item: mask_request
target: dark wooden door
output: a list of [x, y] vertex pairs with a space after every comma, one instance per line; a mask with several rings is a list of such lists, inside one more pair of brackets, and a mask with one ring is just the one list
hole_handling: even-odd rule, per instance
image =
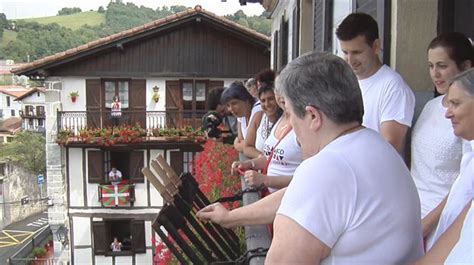
[[135, 79], [131, 81], [129, 93], [129, 109], [131, 113], [130, 118], [130, 125], [134, 125], [138, 123], [142, 128], [146, 128], [146, 80], [142, 79]]
[[106, 173], [104, 170], [104, 155], [102, 151], [100, 150], [88, 150], [87, 152], [88, 170], [88, 182], [91, 183], [98, 183], [100, 184], [105, 182], [105, 177]]
[[87, 122], [87, 127], [92, 128], [101, 128], [101, 116], [102, 110], [101, 105], [102, 107], [101, 100], [102, 96], [101, 81], [98, 79], [86, 79], [86, 100]]
[[165, 105], [166, 109], [166, 126], [171, 128], [178, 127], [182, 119], [182, 115], [181, 113], [183, 110], [182, 92], [179, 80], [174, 80], [172, 81], [166, 81], [166, 101]]
[[145, 224], [146, 223], [142, 220], [132, 220], [131, 224], [132, 246], [132, 251], [135, 253], [146, 253]]

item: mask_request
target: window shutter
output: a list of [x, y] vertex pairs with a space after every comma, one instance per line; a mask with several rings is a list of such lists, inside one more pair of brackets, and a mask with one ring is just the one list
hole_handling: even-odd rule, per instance
[[97, 255], [105, 255], [108, 251], [109, 250], [108, 245], [105, 222], [94, 222], [92, 223], [93, 227], [93, 235], [94, 253]]
[[132, 151], [130, 154], [130, 160], [129, 164], [130, 172], [130, 180], [134, 183], [143, 183], [144, 181], [144, 176], [141, 171], [144, 166], [144, 152], [142, 151]]
[[177, 174], [178, 175], [180, 175], [183, 171], [183, 152], [179, 151], [170, 151], [170, 165]]
[[278, 30], [274, 32], [273, 45], [273, 69], [274, 69], [278, 70], [279, 60], [278, 62], [279, 46], [279, 32]]
[[146, 253], [145, 231], [145, 224], [143, 220], [132, 220], [131, 224], [132, 246], [132, 251], [135, 253]]
[[86, 100], [87, 122], [87, 127], [92, 128], [101, 128], [100, 123], [101, 107], [100, 101], [101, 87], [101, 83], [99, 79], [86, 79]]
[[104, 169], [104, 159], [103, 152], [99, 150], [88, 150], [87, 154], [88, 168], [88, 182], [91, 183], [103, 183], [105, 174]]
[[298, 0], [296, 2], [296, 7], [294, 8], [292, 18], [293, 22], [292, 33], [293, 33], [292, 40], [293, 40], [292, 45], [292, 59], [298, 58], [299, 54], [299, 46], [300, 26], [300, 1]]
[[329, 0], [323, 0], [319, 1], [315, 1], [314, 4], [314, 51], [331, 51], [332, 47], [332, 31], [333, 1]]
[[182, 92], [180, 83], [177, 79], [172, 81], [166, 81], [166, 100], [165, 104], [167, 113], [166, 117], [167, 121], [167, 126], [172, 128], [174, 127], [178, 127], [179, 123], [181, 119], [180, 118], [179, 111], [182, 111], [183, 109]]
[[145, 116], [146, 114], [146, 79], [133, 79], [130, 86], [129, 93], [129, 110], [132, 111], [131, 116], [130, 125], [134, 125], [138, 122], [144, 129], [146, 126]]
[[280, 28], [280, 58], [279, 71], [281, 71], [286, 65], [288, 61], [288, 46], [289, 42], [288, 37], [288, 20], [285, 19], [285, 17], [282, 17]]

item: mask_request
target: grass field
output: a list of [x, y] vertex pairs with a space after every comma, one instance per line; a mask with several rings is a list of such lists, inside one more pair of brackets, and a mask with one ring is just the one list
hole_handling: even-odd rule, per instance
[[88, 12], [83, 12], [65, 16], [56, 16], [35, 18], [19, 19], [19, 21], [37, 22], [41, 24], [45, 24], [56, 23], [60, 25], [74, 30], [79, 28], [83, 25], [87, 24], [91, 26], [99, 25], [105, 21], [105, 15], [94, 11], [86, 11]]

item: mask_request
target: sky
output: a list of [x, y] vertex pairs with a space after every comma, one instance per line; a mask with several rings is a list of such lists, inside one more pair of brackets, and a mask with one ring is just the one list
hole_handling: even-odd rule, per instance
[[[5, 13], [8, 19], [14, 19], [36, 17], [52, 16], [56, 15], [58, 11], [64, 7], [78, 7], [82, 9], [82, 11], [97, 10], [99, 6], [106, 7], [111, 0], [0, 0], [0, 13]], [[205, 9], [219, 15], [233, 14], [241, 8], [247, 16], [259, 15], [264, 11], [263, 7], [257, 3], [249, 3], [245, 6], [240, 6], [239, 1], [237, 0], [226, 0], [226, 2], [222, 2], [222, 0], [123, 0], [123, 2], [132, 2], [138, 6], [143, 5], [155, 9], [158, 7], [178, 5], [193, 7], [198, 4], [202, 6]]]

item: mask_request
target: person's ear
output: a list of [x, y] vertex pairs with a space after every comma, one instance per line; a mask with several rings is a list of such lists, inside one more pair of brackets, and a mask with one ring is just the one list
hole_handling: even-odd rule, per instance
[[322, 123], [322, 115], [321, 111], [317, 108], [313, 106], [306, 106], [305, 109], [306, 113], [304, 119], [305, 119], [305, 121], [308, 116], [309, 128], [313, 130], [317, 130], [321, 127]]
[[379, 54], [380, 54], [382, 48], [381, 47], [381, 43], [380, 39], [375, 39], [373, 43], [371, 49], [372, 47], [373, 52], [378, 55]]

